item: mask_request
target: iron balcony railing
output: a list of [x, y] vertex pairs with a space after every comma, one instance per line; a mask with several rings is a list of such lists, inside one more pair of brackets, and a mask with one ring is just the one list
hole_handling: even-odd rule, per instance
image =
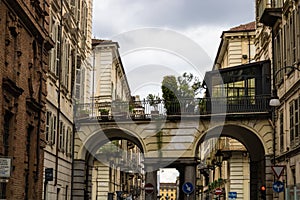
[[77, 104], [75, 107], [75, 118], [93, 117], [109, 119], [122, 119], [126, 118], [139, 119], [149, 119], [157, 117], [175, 116], [198, 115], [228, 114], [261, 113], [266, 113], [270, 111], [269, 103], [270, 95], [262, 96], [232, 97], [207, 98], [185, 99], [178, 99], [171, 101], [167, 101], [161, 100], [152, 102], [145, 100], [141, 101], [127, 102], [121, 101], [88, 103], [86, 104]]

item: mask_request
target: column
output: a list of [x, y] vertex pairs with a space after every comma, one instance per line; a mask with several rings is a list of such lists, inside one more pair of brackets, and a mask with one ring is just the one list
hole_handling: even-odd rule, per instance
[[84, 199], [85, 191], [85, 161], [83, 160], [74, 159], [73, 179], [72, 198], [74, 200], [80, 200]]
[[153, 172], [153, 167], [149, 166], [146, 166], [146, 174], [145, 185], [149, 184], [149, 183], [153, 185], [154, 188], [153, 193], [149, 194], [146, 193], [148, 192], [145, 192], [145, 200], [157, 200], [157, 196], [159, 191], [157, 191], [157, 170], [154, 170]]
[[[194, 187], [194, 190], [188, 197], [185, 193], [184, 196], [184, 200], [195, 200], [196, 198], [195, 190], [196, 184], [196, 166], [194, 165], [187, 165], [186, 167], [185, 165], [184, 176], [184, 180], [185, 180], [183, 184], [187, 182], [188, 182], [192, 183]], [[181, 190], [182, 190], [182, 188], [178, 188]]]

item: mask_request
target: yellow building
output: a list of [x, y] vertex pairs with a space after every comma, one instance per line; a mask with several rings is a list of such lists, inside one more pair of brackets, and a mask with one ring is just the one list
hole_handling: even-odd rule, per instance
[[160, 183], [160, 194], [161, 198], [159, 199], [164, 200], [177, 200], [177, 184], [175, 183]]

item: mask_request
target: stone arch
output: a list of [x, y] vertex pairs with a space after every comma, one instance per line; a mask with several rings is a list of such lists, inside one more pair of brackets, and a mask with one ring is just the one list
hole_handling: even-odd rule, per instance
[[[75, 152], [75, 157], [73, 163], [73, 177], [72, 190], [74, 199], [90, 199], [91, 189], [92, 191], [91, 178], [92, 174], [91, 167], [95, 158], [96, 152], [99, 148], [107, 142], [111, 140], [122, 139], [128, 140], [132, 142], [138, 146], [142, 152], [145, 152], [145, 145], [139, 136], [131, 131], [117, 127], [111, 127], [107, 128], [97, 129], [90, 133], [84, 133], [83, 130], [77, 132], [76, 139], [77, 141], [75, 145], [77, 145]], [[77, 134], [83, 134], [85, 139], [82, 142]]]
[[[272, 136], [272, 130], [269, 122], [264, 121], [264, 126], [263, 124], [252, 126], [248, 126], [242, 123], [237, 125], [232, 123], [228, 122], [224, 125], [220, 126], [216, 126], [208, 130], [198, 138], [195, 147], [194, 152], [196, 156], [198, 152], [199, 146], [204, 140], [212, 138], [224, 137], [228, 137], [236, 139], [244, 145], [249, 153], [250, 157], [250, 199], [258, 199], [257, 193], [259, 185], [266, 183], [269, 179], [266, 168], [270, 163], [270, 158], [272, 155], [272, 148], [270, 145], [269, 137]], [[268, 127], [266, 128], [260, 128], [262, 127]]]
[[[242, 143], [247, 149], [249, 151], [254, 151], [256, 150], [250, 147], [252, 146], [249, 146], [249, 141], [253, 141], [257, 142], [254, 144], [262, 144], [261, 149], [263, 149], [262, 153], [269, 155], [270, 155], [274, 152], [272, 152], [273, 148], [270, 142], [272, 135], [272, 128], [270, 127], [263, 133], [254, 128], [246, 125], [241, 124], [237, 125], [232, 123], [227, 123], [224, 125], [217, 125], [209, 129], [202, 134], [195, 142], [194, 151], [195, 155], [197, 155], [198, 148], [201, 143], [206, 139], [223, 136], [228, 137], [230, 137], [236, 139]], [[243, 133], [243, 135], [239, 135], [239, 133]]]
[[128, 140], [134, 143], [140, 148], [142, 152], [145, 152], [146, 147], [142, 139], [135, 133], [126, 129], [121, 128], [117, 128], [113, 127], [115, 128], [107, 128], [99, 130], [97, 130], [90, 134], [86, 137], [85, 141], [82, 141], [81, 145], [79, 148], [78, 152], [74, 152], [77, 153], [77, 159], [85, 160], [88, 153], [93, 155], [93, 154], [100, 146], [104, 144], [110, 140], [119, 139], [123, 139]]

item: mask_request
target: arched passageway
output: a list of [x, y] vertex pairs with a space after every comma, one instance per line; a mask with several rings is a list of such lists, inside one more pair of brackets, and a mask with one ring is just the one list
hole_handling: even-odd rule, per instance
[[[266, 172], [266, 166], [270, 161], [270, 157], [266, 156], [266, 150], [262, 140], [258, 134], [254, 132], [247, 128], [237, 125], [223, 125], [225, 126], [216, 127], [210, 130], [204, 135], [199, 139], [198, 146], [205, 141], [215, 138], [217, 141], [221, 137], [227, 137], [232, 138], [240, 142], [245, 147], [247, 151], [247, 155], [249, 155], [250, 181], [249, 195], [248, 199], [254, 200], [259, 199], [259, 195], [258, 191], [260, 186], [266, 183], [266, 180], [270, 178], [268, 178]], [[215, 154], [219, 147], [215, 146], [218, 143], [216, 141], [213, 146], [209, 147]], [[230, 152], [227, 151], [227, 156], [231, 156]], [[200, 152], [196, 152], [196, 156], [202, 153]], [[224, 191], [228, 193], [230, 191]], [[197, 148], [198, 150], [201, 148]]]
[[125, 196], [137, 197], [143, 195], [141, 192], [142, 181], [144, 180], [143, 161], [143, 144], [139, 141], [137, 137], [130, 133], [120, 129], [112, 129], [102, 130], [93, 134], [85, 141], [77, 155], [77, 159], [74, 159], [74, 168], [73, 195], [73, 199], [116, 199]]

